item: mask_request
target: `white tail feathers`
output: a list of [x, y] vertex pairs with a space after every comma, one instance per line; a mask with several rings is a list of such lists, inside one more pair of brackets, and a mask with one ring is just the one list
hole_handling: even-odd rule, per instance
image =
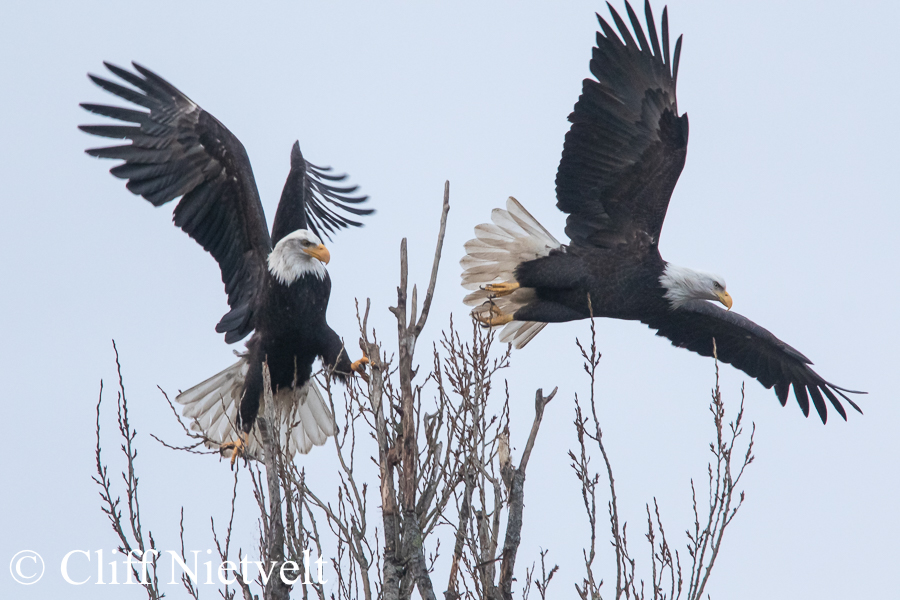
[[[491, 216], [493, 223], [482, 224], [475, 227], [476, 238], [465, 243], [466, 255], [459, 261], [464, 270], [462, 274], [462, 285], [465, 289], [474, 291], [465, 297], [464, 303], [475, 308], [473, 314], [489, 313], [492, 304], [504, 314], [511, 314], [528, 303], [534, 296], [533, 288], [521, 288], [506, 296], [495, 297], [483, 289], [488, 283], [515, 282], [515, 269], [521, 263], [545, 256], [562, 245], [514, 198], [508, 197], [506, 209], [494, 208]], [[507, 324], [499, 336], [501, 342], [514, 344], [516, 348], [522, 348], [542, 330], [546, 323], [514, 321]]]
[[[177, 396], [176, 401], [184, 406], [183, 416], [192, 421], [191, 429], [203, 434], [207, 439], [206, 446], [213, 448], [236, 440], [239, 434], [238, 421], [240, 398], [249, 364], [243, 356], [237, 363]], [[275, 411], [278, 428], [279, 443], [291, 458], [296, 453], [307, 454], [314, 445], [323, 445], [329, 436], [336, 434], [337, 430], [333, 416], [314, 379], [299, 388], [278, 390], [275, 395]], [[263, 452], [259, 429], [256, 423], [248, 436], [245, 452], [248, 457], [262, 460]], [[264, 414], [265, 406], [261, 401], [259, 415]]]

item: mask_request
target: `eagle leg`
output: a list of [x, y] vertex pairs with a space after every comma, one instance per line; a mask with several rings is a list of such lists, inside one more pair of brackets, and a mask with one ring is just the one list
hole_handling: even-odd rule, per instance
[[504, 325], [514, 320], [512, 314], [503, 314], [501, 310], [495, 305], [491, 304], [489, 312], [486, 313], [473, 311], [472, 316], [479, 322], [489, 327]]
[[511, 294], [521, 287], [518, 282], [504, 282], [502, 283], [498, 283], [488, 284], [484, 286], [484, 290], [492, 294], [497, 297], [505, 296]]
[[223, 443], [220, 447], [220, 454], [224, 456], [227, 451], [231, 450], [231, 458], [230, 463], [232, 468], [238, 458], [244, 456], [246, 448], [246, 443], [244, 439], [247, 434], [242, 432], [241, 432], [235, 441]]
[[369, 378], [367, 374], [364, 366], [370, 362], [367, 356], [363, 355], [360, 359], [351, 363], [351, 371], [359, 374], [362, 379], [367, 383], [369, 382]]

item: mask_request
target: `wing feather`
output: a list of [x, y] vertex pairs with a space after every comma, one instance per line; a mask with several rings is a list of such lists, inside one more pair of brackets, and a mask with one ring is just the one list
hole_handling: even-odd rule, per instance
[[825, 380], [814, 371], [808, 358], [755, 323], [732, 311], [727, 311], [704, 300], [692, 300], [674, 310], [642, 320], [661, 336], [668, 338], [676, 346], [690, 350], [704, 356], [713, 356], [713, 339], [718, 360], [732, 365], [758, 380], [766, 388], [773, 388], [782, 406], [786, 404], [790, 388], [793, 387], [795, 397], [804, 415], [808, 416], [811, 401], [822, 421], [827, 421], [827, 407], [822, 394], [828, 399], [840, 416], [846, 420], [846, 412], [837, 396], [841, 395], [858, 413], [863, 411], [841, 391], [855, 394], [864, 393], [841, 388]]
[[557, 176], [557, 207], [568, 215], [566, 230], [573, 244], [607, 247], [636, 243], [649, 248], [657, 243], [672, 192], [684, 165], [688, 134], [687, 116], [678, 116], [675, 87], [682, 38], [676, 43], [674, 68], [670, 68], [667, 12], [662, 13], [662, 51], [649, 3], [645, 7], [647, 26], [646, 34], [633, 8], [626, 1], [626, 10], [635, 35], [631, 34], [625, 22], [613, 8], [609, 8], [615, 28], [598, 15], [600, 27], [590, 66], [594, 79], [584, 80], [582, 93], [569, 118], [572, 125], [566, 136]]
[[80, 105], [92, 113], [138, 125], [84, 125], [79, 128], [92, 135], [130, 140], [130, 144], [86, 150], [89, 155], [125, 161], [109, 170], [114, 176], [128, 180], [126, 186], [131, 192], [142, 196], [157, 207], [181, 197], [173, 213], [173, 221], [214, 257], [219, 264], [231, 311], [217, 325], [217, 331], [224, 333], [229, 343], [243, 339], [254, 327], [254, 310], [258, 301], [257, 293], [265, 273], [265, 260], [272, 246], [247, 153], [238, 139], [223, 125], [168, 82], [146, 68], [132, 62], [135, 72], [104, 62], [110, 72], [132, 87], [94, 75], [89, 78], [101, 88], [148, 111], [94, 104]]
[[336, 186], [327, 182], [340, 182], [345, 180], [348, 176], [330, 174], [331, 168], [317, 166], [305, 160], [300, 150], [299, 143], [295, 141], [291, 153], [291, 168], [281, 196], [272, 229], [272, 241], [274, 245], [285, 236], [298, 229], [309, 229], [319, 237], [330, 239], [330, 234], [347, 227], [360, 227], [361, 223], [345, 216], [342, 212], [362, 216], [372, 214], [375, 210], [353, 206], [366, 202], [369, 197], [352, 195], [358, 190], [358, 186]]

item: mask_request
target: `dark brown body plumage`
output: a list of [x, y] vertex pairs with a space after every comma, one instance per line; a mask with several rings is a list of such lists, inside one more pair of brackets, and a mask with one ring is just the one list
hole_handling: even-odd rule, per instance
[[649, 314], [664, 313], [670, 309], [663, 295], [665, 291], [658, 282], [665, 264], [654, 248], [643, 255], [634, 253], [630, 247], [610, 248], [591, 248], [571, 245], [564, 250], [553, 251], [549, 256], [520, 264], [516, 271], [517, 282], [524, 287], [535, 288], [536, 299], [515, 313], [515, 319], [523, 321], [560, 322], [588, 318], [592, 316], [632, 320], [641, 320]]

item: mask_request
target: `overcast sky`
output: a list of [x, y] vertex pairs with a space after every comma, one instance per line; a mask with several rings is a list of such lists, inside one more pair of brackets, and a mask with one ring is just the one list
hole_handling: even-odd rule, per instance
[[[68, 550], [111, 550], [118, 542], [100, 511], [93, 474], [94, 408], [102, 378], [110, 410], [115, 371], [111, 339], [118, 341], [137, 439], [145, 519], [164, 549], [177, 547], [178, 507], [185, 506], [189, 548], [209, 549], [208, 515], [224, 518], [232, 479], [226, 463], [166, 451], [147, 435], [152, 432], [177, 442], [179, 433], [156, 385], [173, 395], [230, 365], [234, 356], [213, 327], [227, 308], [217, 265], [171, 222], [171, 206], [159, 209], [131, 194], [83, 149], [104, 143], [75, 129], [78, 124], [104, 121], [79, 109], [78, 102], [116, 103], [84, 75], [103, 72], [103, 59], [124, 65], [135, 59], [168, 79], [237, 134], [248, 150], [268, 218], [272, 219], [296, 139], [310, 161], [350, 173], [378, 210], [362, 230], [340, 233], [331, 244], [333, 289], [328, 321], [342, 335], [355, 340], [354, 298], [372, 298], [381, 339], [390, 340], [400, 237], [408, 236], [413, 279], [427, 282], [444, 180], [451, 181], [451, 214], [434, 309], [419, 352], [425, 352], [450, 318], [467, 323], [457, 261], [473, 230], [512, 194], [561, 240], [565, 217], [555, 209], [554, 180], [569, 114], [586, 76], [601, 2], [461, 3], [20, 3], [0, 20], [3, 134], [0, 156], [3, 214], [0, 223], [4, 453], [0, 505], [0, 597], [139, 598], [143, 590], [64, 583], [58, 565]], [[894, 2], [670, 2], [670, 32], [684, 35], [678, 91], [679, 108], [691, 116], [688, 160], [671, 202], [660, 245], [664, 259], [724, 276], [735, 308], [812, 358], [820, 375], [840, 385], [870, 392], [844, 423], [832, 410], [826, 427], [729, 366], [722, 367], [722, 391], [733, 410], [746, 380], [746, 417], [757, 424], [756, 461], [743, 480], [748, 499], [728, 534], [708, 589], [714, 598], [883, 598], [895, 593], [900, 527], [897, 511], [900, 408], [892, 381], [897, 369], [898, 147], [898, 4]], [[632, 552], [646, 566], [644, 503], [657, 496], [673, 545], [683, 549], [682, 531], [692, 524], [689, 479], [704, 485], [711, 427], [707, 409], [714, 363], [674, 347], [639, 324], [598, 320], [602, 416], [618, 483], [621, 514], [630, 522]], [[589, 543], [580, 495], [565, 452], [574, 446], [572, 395], [587, 391], [573, 339], [590, 335], [587, 322], [548, 326], [525, 350], [515, 352], [508, 376], [514, 398], [512, 436], [519, 456], [533, 413], [534, 388], [561, 388], [544, 421], [526, 480], [526, 524], [518, 564], [528, 566], [544, 547], [560, 569], [551, 587], [562, 598], [582, 576], [581, 547]], [[14, 583], [6, 565], [23, 548], [39, 551], [48, 567], [42, 580], [29, 588]], [[333, 487], [333, 451], [320, 449], [301, 459], [324, 490]], [[256, 512], [245, 486], [239, 530], [245, 549], [254, 547]], [[112, 460], [118, 442], [110, 435], [103, 449]]]

